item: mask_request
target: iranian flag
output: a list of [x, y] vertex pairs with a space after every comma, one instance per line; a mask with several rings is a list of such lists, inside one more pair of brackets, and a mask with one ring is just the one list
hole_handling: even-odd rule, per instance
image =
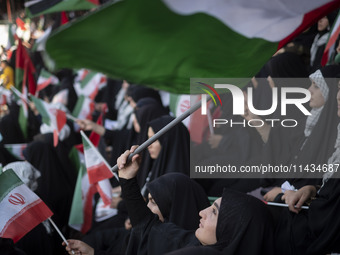
[[97, 192], [95, 184], [90, 184], [87, 173], [86, 168], [82, 163], [78, 172], [78, 176], [75, 188], [69, 219], [69, 226], [85, 234], [90, 230], [92, 223], [93, 199], [93, 195]]
[[29, 1], [25, 2], [26, 11], [28, 15], [32, 17], [50, 13], [65, 11], [87, 10], [90, 9], [97, 7], [99, 4], [99, 0], [31, 0], [33, 1]]
[[[113, 78], [128, 80], [132, 83], [148, 85], [159, 89], [181, 94], [190, 94], [189, 79], [193, 77], [202, 78], [246, 78], [254, 76], [276, 51], [323, 16], [340, 6], [340, 1], [300, 0], [281, 0], [275, 1], [253, 0], [215, 0], [151, 0], [145, 1], [127, 0], [115, 2], [97, 10], [65, 27], [61, 28], [53, 33], [47, 41], [46, 50], [55, 62], [58, 68], [77, 68], [82, 67], [103, 73]], [[128, 17], [128, 22], [120, 22]]]
[[82, 138], [84, 151], [85, 161], [86, 166], [90, 183], [93, 184], [105, 179], [108, 179], [114, 176], [109, 165], [103, 157], [99, 152], [93, 145], [83, 131], [80, 131]]
[[38, 92], [45, 88], [50, 84], [55, 85], [59, 84], [59, 79], [55, 76], [44, 69], [42, 69], [39, 76], [37, 83], [36, 96], [38, 93]]
[[92, 119], [92, 115], [95, 106], [93, 100], [83, 95], [82, 95], [80, 96], [79, 96], [76, 104], [72, 113], [73, 116], [78, 119]]
[[[77, 147], [78, 152], [76, 161], [79, 163], [79, 169], [77, 181], [73, 198], [69, 220], [69, 225], [73, 228], [85, 234], [91, 227], [92, 222], [93, 202], [93, 195], [98, 191], [105, 205], [110, 205], [112, 198], [112, 187], [110, 183], [109, 179], [102, 180], [97, 183], [90, 184], [87, 170], [84, 164], [85, 160], [82, 148]], [[97, 136], [94, 135], [89, 137], [92, 142], [97, 142]], [[92, 134], [96, 134], [93, 131]]]
[[23, 144], [5, 144], [4, 147], [14, 156], [18, 159], [21, 160], [25, 160], [25, 158], [23, 154], [23, 150], [27, 147], [27, 144], [25, 143]]
[[20, 91], [22, 90], [23, 80], [26, 79], [26, 83], [28, 88], [28, 92], [33, 95], [35, 94], [36, 88], [36, 82], [34, 77], [35, 69], [33, 64], [29, 56], [27, 51], [23, 45], [22, 46], [22, 42], [19, 38], [18, 42], [18, 46], [16, 52], [16, 58], [15, 79], [15, 84], [16, 88]]
[[58, 142], [58, 137], [59, 133], [66, 123], [66, 113], [63, 111], [58, 109], [54, 106], [40, 99], [33, 96], [31, 96], [31, 98], [35, 105], [38, 111], [42, 117], [42, 121], [47, 125], [53, 127], [54, 131], [53, 133], [54, 135], [54, 146], [57, 146]]
[[76, 92], [78, 96], [82, 95], [91, 98], [93, 101], [96, 95], [97, 95], [98, 91], [106, 85], [106, 76], [100, 73], [95, 72], [91, 71], [83, 71], [81, 70], [80, 74], [79, 72], [79, 77], [77, 82], [75, 83], [74, 87]]
[[26, 186], [14, 172], [12, 169], [0, 174], [0, 237], [13, 239], [14, 244], [23, 237], [27, 233], [40, 223], [53, 215], [53, 214], [50, 210], [40, 198]]

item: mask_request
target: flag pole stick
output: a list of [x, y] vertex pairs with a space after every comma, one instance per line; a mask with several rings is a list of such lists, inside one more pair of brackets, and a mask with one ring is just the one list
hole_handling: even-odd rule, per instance
[[[56, 225], [53, 220], [49, 217], [48, 219], [57, 232], [68, 247], [69, 244], [64, 236]], [[72, 254], [75, 254], [73, 250], [72, 249]]]
[[[176, 118], [164, 127], [154, 135], [147, 140], [141, 145], [132, 153], [128, 156], [128, 161], [131, 161], [132, 157], [135, 155], [140, 153], [150, 145], [157, 140], [164, 134], [180, 122], [186, 118], [201, 107], [201, 101], [199, 101], [192, 107], [187, 110], [181, 115]], [[118, 172], [118, 168], [117, 163], [115, 166], [110, 169], [114, 172]]]
[[[283, 207], [287, 207], [289, 206], [288, 204], [280, 203], [271, 202], [263, 201], [265, 204], [273, 206]], [[301, 206], [301, 209], [309, 209], [309, 206]]]
[[75, 122], [77, 121], [77, 118], [76, 118], [71, 115], [67, 113], [66, 112], [66, 117], [72, 121]]

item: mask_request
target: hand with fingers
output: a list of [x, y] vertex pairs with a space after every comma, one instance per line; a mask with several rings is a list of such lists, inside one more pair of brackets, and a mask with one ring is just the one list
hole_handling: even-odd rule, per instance
[[94, 255], [94, 249], [90, 246], [83, 242], [79, 240], [70, 239], [66, 241], [68, 241], [68, 243], [67, 247], [65, 242], [62, 243], [63, 246], [66, 246], [66, 250], [70, 255], [74, 254], [79, 255]]
[[119, 177], [126, 179], [130, 179], [134, 178], [137, 174], [139, 168], [140, 162], [140, 156], [137, 154], [133, 156], [131, 162], [127, 161], [130, 154], [131, 154], [139, 147], [135, 145], [133, 146], [132, 146], [130, 150], [126, 150], [117, 160], [118, 171]]
[[295, 213], [299, 213], [301, 210], [302, 205], [316, 195], [316, 190], [315, 186], [309, 185], [307, 185], [296, 191], [289, 190], [285, 191], [284, 195], [282, 196], [282, 200], [289, 206], [289, 210]]

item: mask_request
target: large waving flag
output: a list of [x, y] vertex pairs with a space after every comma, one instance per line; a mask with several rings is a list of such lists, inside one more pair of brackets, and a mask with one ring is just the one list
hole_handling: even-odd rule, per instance
[[225, 77], [251, 77], [256, 74], [266, 61], [281, 47], [296, 35], [300, 33], [323, 16], [340, 5], [340, 1], [297, 0], [282, 0], [274, 1], [252, 0], [250, 4], [248, 0], [221, 0], [217, 1], [205, 0], [150, 0], [146, 1], [126, 0], [113, 3], [61, 28], [52, 34], [46, 43], [46, 50], [55, 61], [57, 68], [86, 68], [103, 73], [113, 78], [126, 79], [133, 83], [148, 85], [175, 93], [190, 93], [189, 78], [194, 77], [218, 78]]
[[33, 0], [31, 1], [26, 1], [25, 4], [26, 9], [29, 16], [36, 16], [49, 13], [65, 11], [87, 10], [90, 9], [97, 7], [99, 4], [99, 0]]
[[53, 214], [50, 210], [40, 198], [26, 186], [14, 172], [12, 169], [0, 174], [0, 238], [9, 238], [13, 239], [14, 243], [21, 239], [22, 237], [40, 223], [53, 215]]
[[33, 96], [31, 96], [31, 98], [35, 105], [38, 111], [42, 117], [42, 121], [47, 125], [53, 127], [54, 131], [54, 146], [57, 146], [59, 133], [66, 123], [66, 113], [63, 111], [56, 108], [55, 106], [48, 103], [40, 99]]
[[89, 178], [89, 183], [93, 184], [105, 179], [108, 179], [114, 176], [109, 165], [103, 157], [87, 137], [83, 131], [81, 131], [82, 138], [84, 150], [85, 160], [85, 162]]

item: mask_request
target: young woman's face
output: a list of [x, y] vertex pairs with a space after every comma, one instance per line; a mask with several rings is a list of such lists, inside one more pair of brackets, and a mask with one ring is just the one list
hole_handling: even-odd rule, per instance
[[217, 242], [216, 231], [217, 221], [221, 202], [221, 198], [219, 198], [209, 207], [201, 211], [200, 212], [199, 214], [201, 218], [199, 226], [195, 233], [196, 238], [199, 240], [202, 245], [212, 245], [216, 243]]
[[322, 18], [318, 21], [318, 31], [322, 31], [326, 29], [328, 27], [329, 23], [328, 19], [326, 16]]
[[153, 213], [157, 215], [158, 215], [160, 221], [164, 222], [164, 218], [158, 206], [152, 197], [150, 193], [149, 192], [148, 197], [149, 201], [147, 205], [148, 207], [152, 212]]
[[321, 107], [325, 104], [325, 100], [322, 94], [320, 89], [314, 81], [312, 81], [312, 83], [308, 90], [311, 92], [311, 96], [310, 103], [309, 102], [310, 107], [315, 108], [319, 108]]
[[[162, 147], [159, 141], [160, 140], [156, 140], [155, 142], [148, 146], [148, 150], [151, 158], [154, 159], [156, 159], [158, 157]], [[148, 136], [149, 138], [153, 136], [155, 134], [152, 128], [150, 127], [149, 126], [148, 132]]]

